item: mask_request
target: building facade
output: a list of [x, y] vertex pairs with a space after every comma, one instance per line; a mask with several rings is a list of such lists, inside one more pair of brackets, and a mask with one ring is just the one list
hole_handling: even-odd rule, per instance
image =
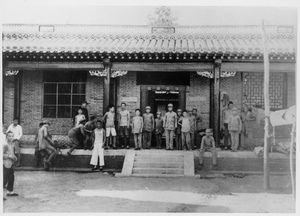
[[[239, 110], [243, 104], [264, 109], [263, 90], [263, 47], [261, 26], [107, 26], [61, 25], [3, 25], [2, 41], [3, 65], [3, 124], [7, 127], [15, 116], [19, 118], [25, 135], [31, 136], [36, 134], [39, 122], [43, 119], [50, 120], [52, 134], [65, 136], [72, 125], [72, 117], [83, 100], [90, 102], [88, 108], [90, 115], [102, 116], [109, 104], [115, 104], [117, 108], [125, 101], [132, 115], [137, 107], [143, 111], [148, 104], [152, 107], [152, 112], [160, 111], [165, 112], [168, 103], [174, 103], [174, 108], [189, 109], [196, 108], [203, 118], [197, 129], [214, 128], [215, 136], [218, 136], [222, 117], [222, 110], [226, 108], [226, 102], [221, 99], [225, 93]], [[293, 26], [265, 26], [270, 62], [270, 110], [279, 110], [295, 105], [295, 76], [296, 34]], [[263, 131], [262, 126], [255, 128], [255, 137], [262, 137]]]

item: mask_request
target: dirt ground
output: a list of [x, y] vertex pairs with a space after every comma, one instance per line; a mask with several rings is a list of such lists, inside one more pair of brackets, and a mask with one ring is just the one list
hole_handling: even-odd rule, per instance
[[235, 212], [251, 212], [255, 213], [260, 212], [276, 212], [280, 213], [295, 212], [295, 205], [291, 193], [291, 185], [289, 176], [270, 176], [272, 189], [266, 192], [263, 188], [263, 176], [257, 175], [250, 175], [243, 178], [234, 178], [230, 175], [225, 178], [204, 179], [184, 178], [119, 178], [115, 177], [111, 174], [105, 174], [101, 172], [87, 173], [66, 172], [18, 171], [16, 173], [15, 192], [19, 193], [19, 197], [8, 197], [3, 206], [3, 211], [7, 213], [42, 212], [46, 213], [63, 212], [75, 212], [79, 213], [86, 212], [218, 212], [222, 213]]

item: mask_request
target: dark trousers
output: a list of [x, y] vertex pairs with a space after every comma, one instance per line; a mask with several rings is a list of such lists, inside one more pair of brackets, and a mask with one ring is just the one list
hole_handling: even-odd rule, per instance
[[86, 134], [84, 142], [84, 148], [88, 149], [92, 147], [93, 144], [92, 135], [91, 133], [86, 133], [85, 136]]
[[162, 139], [162, 135], [160, 132], [159, 134], [155, 134], [156, 138], [157, 147], [161, 148]]
[[181, 134], [175, 134], [176, 148], [176, 149], [181, 150], [182, 150], [182, 141]]
[[231, 145], [231, 136], [228, 129], [228, 123], [224, 123], [224, 129], [225, 127], [224, 136], [224, 146], [226, 147], [230, 147]]
[[14, 184], [14, 169], [13, 167], [9, 168], [7, 168], [3, 166], [3, 188], [5, 188], [10, 192], [14, 191], [13, 190]]
[[151, 140], [152, 132], [148, 131], [144, 131], [143, 134], [143, 148], [150, 148], [151, 144]]
[[36, 146], [35, 149], [35, 154], [34, 152], [35, 158], [35, 166], [38, 167], [39, 167], [39, 166], [41, 163], [41, 157], [39, 149], [39, 146]]

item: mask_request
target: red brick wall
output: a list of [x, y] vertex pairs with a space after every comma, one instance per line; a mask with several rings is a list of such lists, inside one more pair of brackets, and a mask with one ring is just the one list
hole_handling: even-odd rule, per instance
[[15, 77], [13, 76], [5, 77], [7, 76], [3, 77], [3, 96], [4, 104], [3, 108], [4, 108], [3, 112], [4, 114], [3, 118], [4, 124], [4, 128], [7, 129], [10, 124], [11, 124], [13, 120], [14, 106], [14, 81]]

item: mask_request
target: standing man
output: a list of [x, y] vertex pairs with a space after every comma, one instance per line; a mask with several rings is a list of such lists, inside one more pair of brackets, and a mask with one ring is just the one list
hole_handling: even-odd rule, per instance
[[229, 132], [228, 126], [229, 120], [232, 115], [232, 111], [233, 103], [232, 101], [229, 101], [228, 106], [228, 108], [223, 111], [223, 116], [224, 132], [224, 149], [226, 150], [230, 148], [231, 144], [231, 138]]
[[152, 132], [154, 128], [154, 117], [152, 113], [150, 113], [152, 107], [148, 106], [146, 108], [146, 113], [143, 114], [143, 124], [144, 122], [143, 131], [143, 148], [148, 149], [150, 149], [151, 143]]
[[199, 112], [197, 110], [195, 107], [192, 111], [192, 115], [195, 116], [195, 129], [194, 144], [195, 144], [194, 148], [196, 149], [200, 148], [201, 138], [199, 141], [200, 136], [199, 138], [198, 129], [198, 122], [202, 122], [202, 120], [203, 120], [201, 115], [197, 113]]
[[[176, 147], [177, 150], [182, 150], [182, 145], [181, 130], [181, 125], [177, 123], [177, 127], [175, 131], [175, 135]], [[178, 123], [179, 121], [182, 116], [182, 111], [181, 109], [177, 109], [177, 115]]]
[[[81, 107], [80, 108], [82, 111], [82, 113], [85, 117], [86, 121], [90, 120], [89, 119], [88, 110], [87, 111], [87, 106], [89, 103], [87, 101], [83, 101]], [[73, 117], [73, 122], [75, 125], [75, 117], [77, 114], [76, 112]]]
[[50, 137], [48, 131], [48, 127], [50, 126], [50, 122], [46, 120], [45, 119], [42, 123], [42, 127], [40, 128], [38, 132], [38, 136], [39, 148], [40, 152], [45, 151], [46, 151], [49, 156], [48, 155], [48, 159], [44, 158], [44, 166], [45, 170], [48, 170], [51, 165], [56, 154], [57, 153], [55, 148], [51, 145], [53, 145], [53, 141]]
[[19, 167], [20, 165], [20, 141], [19, 141], [23, 134], [22, 132], [22, 128], [19, 124], [18, 125], [19, 121], [16, 117], [13, 121], [13, 122], [8, 128], [6, 132], [7, 134], [10, 130], [13, 134], [14, 136], [15, 150], [14, 154], [15, 153], [17, 157], [17, 165], [15, 166]]
[[166, 150], [173, 150], [173, 145], [174, 131], [177, 127], [177, 115], [174, 111], [173, 113], [173, 104], [168, 104], [168, 111], [165, 115], [164, 121], [164, 125], [163, 125], [165, 129], [166, 143]]
[[94, 132], [94, 131], [96, 128], [96, 118], [95, 116], [91, 116], [89, 121], [86, 123], [85, 124], [83, 128], [85, 134], [84, 147], [83, 145], [84, 149], [84, 150], [88, 149], [92, 150], [93, 146], [93, 140], [92, 136]]
[[119, 132], [119, 136], [120, 134], [122, 144], [121, 148], [124, 148], [124, 145], [126, 145], [126, 148], [129, 149], [129, 132], [130, 118], [130, 114], [126, 107], [126, 103], [122, 102], [124, 103], [121, 103], [121, 109], [118, 118]]
[[193, 114], [193, 111], [191, 110], [189, 110], [189, 118], [191, 119], [190, 132], [191, 145], [192, 149], [195, 149], [196, 148], [195, 143], [195, 136], [196, 122], [196, 118]]
[[109, 107], [109, 111], [105, 113], [104, 117], [103, 115], [103, 120], [105, 121], [106, 131], [106, 141], [105, 143], [106, 145], [104, 149], [108, 149], [108, 145], [110, 145], [110, 135], [112, 136], [113, 148], [113, 149], [117, 149], [116, 144], [116, 135], [117, 137], [115, 126], [115, 109], [114, 105], [110, 105]]

